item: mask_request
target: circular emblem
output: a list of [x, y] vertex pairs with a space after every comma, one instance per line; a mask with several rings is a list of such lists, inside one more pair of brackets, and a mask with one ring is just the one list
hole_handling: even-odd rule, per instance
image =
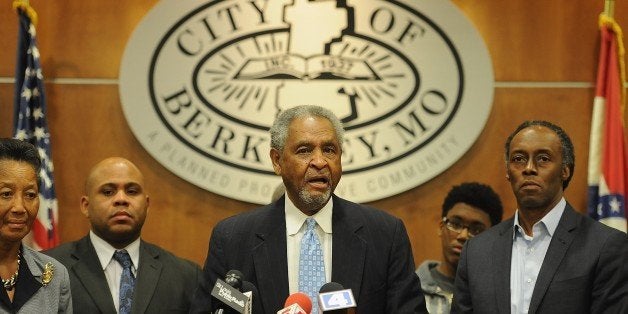
[[138, 26], [127, 45], [120, 70], [120, 92], [124, 113], [134, 134], [150, 154], [175, 174], [207, 190], [235, 199], [262, 204], [268, 202], [274, 189], [282, 180], [273, 173], [269, 153], [269, 129], [278, 113], [290, 107], [307, 104], [323, 106], [333, 111], [342, 121], [346, 130], [343, 154], [343, 175], [335, 194], [357, 202], [373, 201], [408, 190], [436, 176], [464, 155], [482, 130], [490, 112], [493, 92], [493, 74], [490, 60], [482, 40], [467, 19], [448, 1], [380, 1], [358, 0], [213, 1], [200, 4], [196, 1], [167, 0], [159, 2]]

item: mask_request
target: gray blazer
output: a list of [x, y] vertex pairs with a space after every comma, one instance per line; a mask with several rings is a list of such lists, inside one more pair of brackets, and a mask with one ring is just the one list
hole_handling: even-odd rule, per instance
[[[628, 313], [628, 239], [625, 233], [616, 230], [575, 212], [568, 203], [550, 243], [539, 273], [530, 302], [529, 313]], [[510, 313], [510, 275], [514, 217], [467, 241], [463, 249], [457, 272], [452, 313]]]
[[[68, 272], [64, 266], [56, 260], [41, 253], [37, 252], [26, 246], [22, 245], [22, 257], [35, 282], [29, 281], [18, 281], [22, 286], [15, 289], [24, 289], [20, 293], [28, 299], [25, 302], [16, 313], [73, 313], [71, 299], [70, 282]], [[50, 281], [46, 283], [42, 276], [47, 264], [53, 266], [47, 268], [52, 270], [52, 277]], [[4, 307], [3, 303], [0, 303], [0, 313], [10, 313], [10, 311]], [[18, 300], [17, 291], [14, 297], [14, 303]], [[20, 270], [27, 269], [20, 265]]]
[[[140, 254], [137, 280], [133, 300], [132, 313], [187, 313], [194, 292], [201, 277], [201, 271], [199, 266], [190, 261], [182, 259], [163, 249], [142, 240], [140, 244]], [[102, 268], [94, 248], [88, 236], [77, 241], [64, 244], [45, 253], [57, 259], [67, 267], [71, 279], [73, 305], [76, 313], [116, 313], [112, 297]]]

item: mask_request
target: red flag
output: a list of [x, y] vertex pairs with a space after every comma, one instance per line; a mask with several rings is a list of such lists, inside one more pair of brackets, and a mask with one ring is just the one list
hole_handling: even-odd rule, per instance
[[625, 199], [628, 194], [628, 158], [623, 117], [625, 96], [622, 87], [625, 76], [624, 53], [621, 30], [616, 22], [611, 18], [601, 14], [600, 19], [601, 45], [591, 130], [588, 177], [589, 189], [588, 211], [590, 216], [610, 226], [626, 232], [626, 206]]

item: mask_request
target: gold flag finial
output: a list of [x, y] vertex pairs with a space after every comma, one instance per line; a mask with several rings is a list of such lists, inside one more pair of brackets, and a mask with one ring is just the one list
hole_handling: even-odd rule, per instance
[[38, 18], [37, 14], [33, 8], [30, 5], [28, 0], [14, 0], [12, 5], [15, 10], [22, 10], [28, 16], [31, 21], [32, 25], [37, 25]]

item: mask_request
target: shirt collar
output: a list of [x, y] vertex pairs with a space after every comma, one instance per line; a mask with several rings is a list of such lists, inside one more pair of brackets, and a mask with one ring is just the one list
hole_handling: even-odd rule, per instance
[[332, 222], [333, 202], [331, 197], [325, 205], [315, 214], [311, 216], [307, 216], [297, 208], [286, 194], [285, 197], [285, 211], [287, 234], [292, 235], [298, 233], [307, 218], [311, 217], [315, 219], [317, 223], [323, 231], [328, 234], [332, 234]]
[[[90, 230], [90, 239], [94, 247], [101, 265], [103, 271], [111, 261], [113, 257], [113, 255], [117, 249], [110, 245], [110, 244]], [[124, 248], [129, 254], [134, 266], [137, 270], [139, 263], [139, 254], [140, 238], [138, 237], [137, 239]]]
[[[549, 235], [552, 236], [557, 228], [558, 224], [566, 206], [566, 201], [563, 197], [540, 221], [535, 224], [542, 224], [547, 230]], [[514, 222], [513, 227], [515, 232], [513, 232], [513, 240], [516, 235], [516, 232], [523, 229], [519, 222], [518, 215], [518, 209], [517, 209], [514, 216]]]

